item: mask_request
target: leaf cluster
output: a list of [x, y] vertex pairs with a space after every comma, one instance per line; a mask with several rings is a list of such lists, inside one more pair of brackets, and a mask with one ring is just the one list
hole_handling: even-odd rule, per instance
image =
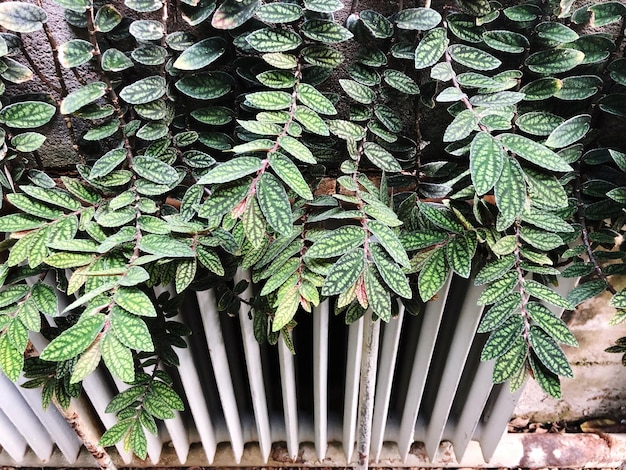
[[[593, 29], [615, 24], [623, 31], [626, 6], [618, 2], [603, 2], [575, 8], [572, 1], [520, 2], [508, 7], [492, 0], [462, 0], [440, 11], [429, 7], [403, 8], [390, 15], [370, 9], [354, 10], [343, 25], [334, 16], [345, 5], [339, 0], [182, 0], [174, 10], [168, 0], [125, 0], [124, 6], [83, 0], [55, 0], [78, 36], [57, 46], [43, 8], [22, 1], [0, 3], [0, 110], [0, 181], [4, 262], [0, 269], [0, 369], [14, 382], [24, 370], [30, 386], [44, 387], [44, 405], [54, 399], [64, 407], [79, 392], [81, 381], [102, 364], [116, 379], [131, 386], [115, 397], [108, 410], [117, 414], [120, 422], [103, 435], [102, 445], [120, 442], [143, 458], [146, 454], [146, 434], [184, 405], [159, 366], [177, 366], [176, 347], [185, 347], [186, 328], [176, 315], [186, 292], [215, 289], [219, 310], [233, 316], [247, 312], [259, 342], [284, 340], [293, 351], [290, 334], [298, 318], [329, 298], [348, 324], [358, 319], [389, 321], [401, 305], [416, 314], [441, 291], [450, 275], [470, 278], [482, 291], [478, 302], [483, 312], [477, 333], [488, 334], [481, 357], [495, 362], [493, 380], [516, 389], [531, 375], [549, 395], [560, 397], [560, 378], [574, 375], [561, 345], [576, 346], [576, 340], [558, 314], [608, 290], [617, 311], [614, 324], [626, 318], [626, 291], [613, 288], [610, 277], [624, 274], [623, 234], [626, 203], [626, 151], [620, 139], [606, 139], [604, 131], [619, 128], [626, 116], [626, 61], [621, 55], [623, 38]], [[45, 150], [47, 126], [56, 118], [65, 121], [70, 142], [80, 155], [75, 174], [60, 176], [25, 164]], [[21, 40], [28, 34], [49, 43], [56, 74], [45, 78]], [[29, 331], [45, 333], [49, 345], [29, 360]], [[559, 277], [581, 279], [565, 298], [552, 288]], [[37, 79], [43, 83], [40, 95], [23, 95], [19, 84]], [[443, 122], [437, 142], [423, 140], [431, 121]], [[250, 270], [253, 283], [235, 281], [238, 270]], [[85, 81], [87, 71], [98, 79]]]

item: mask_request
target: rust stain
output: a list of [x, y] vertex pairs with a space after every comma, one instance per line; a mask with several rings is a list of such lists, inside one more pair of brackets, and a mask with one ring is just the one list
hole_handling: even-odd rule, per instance
[[610, 446], [606, 440], [601, 437], [586, 435], [573, 435], [566, 441], [560, 439], [560, 434], [525, 434], [522, 439], [524, 454], [519, 463], [521, 467], [533, 468], [538, 465], [550, 467], [559, 467], [576, 466], [583, 462], [600, 462], [607, 461], [610, 457]]

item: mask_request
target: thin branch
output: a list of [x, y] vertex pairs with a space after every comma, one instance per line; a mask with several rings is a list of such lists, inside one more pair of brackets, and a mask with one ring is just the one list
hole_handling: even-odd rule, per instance
[[596, 275], [606, 283], [608, 291], [614, 295], [618, 292], [611, 284], [594, 254], [587, 228], [587, 222], [584, 213], [584, 205], [582, 199], [580, 169], [578, 169], [575, 183], [576, 185], [575, 190], [575, 194], [577, 202], [577, 213], [578, 221], [581, 227], [582, 239], [589, 260], [593, 265]]
[[34, 72], [42, 83], [58, 94], [61, 94], [62, 92], [61, 88], [51, 82], [46, 77], [41, 71], [34, 61], [24, 45], [21, 49], [22, 53]]

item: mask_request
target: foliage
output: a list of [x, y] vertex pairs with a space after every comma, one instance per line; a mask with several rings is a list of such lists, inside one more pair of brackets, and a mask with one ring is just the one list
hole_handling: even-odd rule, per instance
[[[223, 0], [135, 0], [98, 6], [91, 0], [55, 0], [79, 36], [58, 46], [40, 5], [16, 1], [0, 3], [0, 76], [1, 185], [4, 213], [0, 219], [6, 261], [0, 269], [0, 368], [15, 382], [24, 370], [30, 387], [43, 386], [45, 406], [54, 399], [63, 407], [80, 392], [80, 382], [102, 362], [112, 375], [131, 386], [108, 405], [120, 421], [103, 435], [102, 443], [109, 446], [121, 440], [141, 458], [146, 454], [146, 431], [156, 432], [155, 419], [166, 419], [183, 406], [161, 366], [178, 364], [174, 347], [185, 347], [186, 328], [172, 319], [185, 291], [216, 288], [220, 309], [236, 315], [242, 302], [251, 305], [256, 339], [273, 343], [295, 326], [298, 310], [308, 311], [330, 296], [349, 324], [370, 311], [374, 320], [390, 321], [398, 297], [413, 314], [440, 291], [451, 272], [484, 287], [478, 303], [486, 309], [477, 331], [488, 334], [481, 359], [495, 361], [493, 380], [519, 388], [530, 374], [550, 396], [560, 397], [560, 376], [571, 377], [573, 372], [560, 345], [576, 346], [576, 338], [546, 305], [568, 310], [608, 289], [619, 320], [625, 319], [626, 291], [615, 291], [609, 276], [624, 274], [624, 253], [618, 247], [624, 232], [626, 150], [620, 141], [604, 143], [601, 130], [622, 125], [626, 112], [626, 60], [621, 56], [626, 6], [614, 1], [574, 9], [572, 1], [527, 2], [504, 6], [496, 1], [466, 0], [439, 8], [402, 8], [392, 14], [354, 7], [344, 24], [334, 18], [344, 7], [340, 0], [243, 1]], [[46, 139], [46, 127], [57, 115], [65, 121], [69, 138], [81, 158], [73, 177], [26, 167], [24, 157], [35, 156]], [[22, 44], [22, 34], [38, 35], [49, 44], [56, 72], [52, 78], [43, 75]], [[38, 356], [24, 360], [29, 331], [42, 332], [51, 343]], [[581, 278], [579, 285], [565, 298], [551, 288], [559, 276]], [[246, 282], [233, 285], [236, 269], [250, 269], [258, 291], [249, 295]], [[433, 118], [446, 122], [439, 142], [422, 139]], [[21, 94], [19, 84], [38, 79], [41, 94]], [[56, 288], [69, 296], [69, 303], [58, 308]], [[155, 296], [153, 287], [171, 286], [172, 293]], [[593, 29], [610, 25], [615, 35]], [[67, 68], [78, 81], [68, 82]], [[98, 78], [87, 82], [86, 71]]]

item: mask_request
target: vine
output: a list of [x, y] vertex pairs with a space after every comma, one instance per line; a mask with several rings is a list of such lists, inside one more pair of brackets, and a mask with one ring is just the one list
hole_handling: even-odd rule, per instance
[[[496, 1], [468, 0], [406, 8], [402, 1], [393, 15], [334, 0], [263, 1], [259, 0], [136, 0], [100, 5], [88, 0], [56, 0], [78, 37], [58, 44], [41, 4], [17, 1], [0, 3], [0, 159], [5, 263], [0, 268], [0, 369], [15, 382], [24, 371], [27, 387], [43, 387], [44, 404], [66, 405], [80, 393], [80, 383], [102, 363], [115, 378], [130, 385], [108, 405], [120, 421], [103, 435], [101, 445], [120, 442], [145, 459], [146, 431], [156, 433], [156, 420], [169, 418], [184, 405], [162, 366], [177, 366], [176, 347], [185, 347], [186, 328], [172, 319], [186, 293], [211, 288], [217, 291], [218, 309], [237, 316], [242, 301], [249, 305], [256, 339], [274, 344], [282, 338], [293, 351], [290, 334], [299, 317], [329, 298], [348, 323], [367, 315], [367, 321], [390, 321], [399, 301], [416, 315], [453, 274], [485, 287], [477, 303], [486, 308], [477, 333], [488, 334], [481, 358], [495, 361], [493, 379], [518, 389], [531, 375], [549, 395], [560, 397], [560, 377], [572, 377], [572, 369], [560, 345], [576, 346], [576, 340], [558, 314], [608, 290], [616, 312], [612, 324], [626, 320], [626, 291], [617, 289], [613, 276], [625, 275], [623, 243], [626, 201], [626, 152], [617, 131], [626, 115], [626, 59], [622, 56], [626, 5], [613, 1], [574, 8], [572, 1], [516, 2], [507, 7]], [[27, 167], [27, 158], [45, 156], [47, 126], [59, 114], [65, 123], [71, 146], [81, 160], [72, 176]], [[55, 74], [45, 75], [22, 40], [30, 35], [47, 43]], [[581, 279], [565, 298], [550, 287], [560, 277]], [[29, 351], [29, 332], [42, 335], [49, 343], [36, 358]], [[233, 283], [238, 269], [250, 270], [257, 290], [247, 299], [248, 282]], [[39, 94], [23, 94], [21, 84], [38, 77]], [[59, 308], [57, 290], [68, 296], [68, 305]], [[623, 337], [608, 352], [625, 352]], [[169, 286], [173, 293], [155, 297], [155, 289]], [[334, 16], [350, 9], [343, 25]], [[593, 28], [615, 27], [613, 36]]]

